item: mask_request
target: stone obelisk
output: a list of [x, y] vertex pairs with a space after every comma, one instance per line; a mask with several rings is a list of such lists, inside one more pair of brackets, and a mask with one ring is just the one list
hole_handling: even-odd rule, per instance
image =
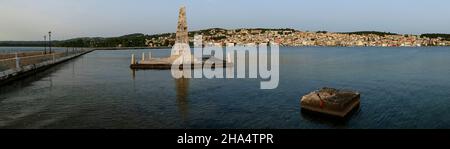
[[186, 9], [184, 6], [180, 8], [179, 13], [179, 17], [177, 26], [176, 37], [175, 43], [173, 47], [172, 46], [171, 56], [177, 56], [186, 55], [190, 55], [189, 40], [188, 34], [188, 30], [186, 16]]

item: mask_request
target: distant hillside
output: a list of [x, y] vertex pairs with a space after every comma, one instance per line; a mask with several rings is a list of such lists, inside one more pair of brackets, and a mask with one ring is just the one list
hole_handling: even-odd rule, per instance
[[450, 34], [440, 34], [434, 33], [431, 33], [427, 34], [422, 34], [421, 36], [422, 38], [426, 37], [431, 38], [442, 38], [444, 40], [450, 41]]
[[[121, 45], [124, 47], [142, 47], [146, 46], [145, 43], [145, 39], [154, 37], [167, 36], [171, 34], [146, 35], [140, 33], [136, 33], [117, 37], [84, 37], [76, 38], [65, 40], [59, 40], [61, 41], [56, 40], [52, 41], [52, 46], [63, 47], [115, 47]], [[0, 46], [31, 47], [39, 47], [45, 45], [44, 41], [0, 41]]]
[[344, 32], [341, 34], [349, 34], [364, 35], [373, 34], [381, 36], [390, 35], [400, 35], [396, 33], [387, 32], [371, 31], [358, 31], [356, 32]]
[[81, 38], [77, 38], [61, 41], [54, 45], [56, 46], [65, 47], [116, 47], [117, 45], [121, 45], [124, 47], [140, 47], [145, 46], [145, 39], [149, 36], [139, 33], [134, 33], [136, 34], [131, 34], [118, 37], [108, 37], [110, 38], [96, 37], [92, 38], [88, 37]]

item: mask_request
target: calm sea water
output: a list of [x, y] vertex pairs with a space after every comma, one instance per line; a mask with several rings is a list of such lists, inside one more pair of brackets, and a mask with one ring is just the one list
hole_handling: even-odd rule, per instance
[[[450, 128], [450, 48], [443, 47], [421, 48], [383, 48], [303, 47], [299, 48], [283, 47], [280, 51], [280, 83], [278, 88], [273, 90], [260, 90], [260, 79], [188, 79], [174, 80], [168, 70], [152, 70], [132, 72], [129, 67], [131, 53], [139, 53], [152, 51], [154, 56], [162, 56], [170, 54], [168, 50], [152, 50], [96, 51], [55, 67], [31, 77], [0, 88], [0, 128], [7, 128]], [[301, 96], [324, 86], [357, 90], [362, 93], [361, 106], [348, 120], [338, 122], [301, 113], [299, 102]]]

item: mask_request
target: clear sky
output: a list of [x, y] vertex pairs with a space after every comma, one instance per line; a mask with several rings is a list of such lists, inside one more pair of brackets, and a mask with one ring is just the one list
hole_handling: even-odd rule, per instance
[[369, 30], [385, 31], [409, 34], [432, 33], [450, 33], [450, 0], [444, 0], [157, 0], [28, 0], [0, 0], [0, 40], [42, 40], [44, 34], [50, 30], [54, 32], [53, 37], [58, 40], [79, 37], [88, 37], [99, 36], [103, 37], [118, 36], [133, 33], [142, 33], [149, 34], [171, 32], [175, 32], [179, 6], [183, 5], [187, 6], [187, 15], [189, 30], [196, 30], [217, 27], [230, 29], [235, 28], [251, 28], [255, 27], [274, 28], [292, 28], [305, 31], [311, 31], [324, 30], [338, 32]]

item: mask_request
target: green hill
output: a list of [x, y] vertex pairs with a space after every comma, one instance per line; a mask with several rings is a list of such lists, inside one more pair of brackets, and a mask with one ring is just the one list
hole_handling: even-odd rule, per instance
[[372, 34], [381, 36], [390, 35], [400, 35], [396, 33], [387, 32], [371, 31], [358, 31], [356, 32], [344, 32], [340, 34], [352, 34], [361, 35], [365, 35]]
[[444, 40], [450, 41], [450, 34], [443, 34], [433, 33], [429, 33], [427, 34], [423, 34], [419, 37], [425, 38], [423, 37], [432, 38], [442, 38]]

